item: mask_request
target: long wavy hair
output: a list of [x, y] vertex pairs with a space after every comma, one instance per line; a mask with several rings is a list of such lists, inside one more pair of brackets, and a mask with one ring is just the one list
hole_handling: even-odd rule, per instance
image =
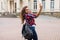
[[24, 21], [24, 14], [26, 13], [25, 10], [28, 6], [27, 6], [23, 7], [23, 9], [21, 11], [20, 15], [22, 23], [23, 25]]

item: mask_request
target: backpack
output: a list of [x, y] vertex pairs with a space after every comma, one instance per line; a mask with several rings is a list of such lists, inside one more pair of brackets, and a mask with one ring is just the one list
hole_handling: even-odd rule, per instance
[[25, 39], [29, 39], [32, 38], [33, 34], [32, 30], [28, 27], [30, 27], [30, 25], [26, 24], [23, 25], [22, 34]]

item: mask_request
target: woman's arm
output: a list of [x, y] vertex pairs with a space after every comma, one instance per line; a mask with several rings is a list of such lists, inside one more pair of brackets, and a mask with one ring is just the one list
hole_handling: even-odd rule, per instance
[[42, 10], [42, 6], [43, 5], [39, 4], [40, 10], [39, 8], [39, 12], [37, 12], [36, 16], [38, 17], [40, 14]]

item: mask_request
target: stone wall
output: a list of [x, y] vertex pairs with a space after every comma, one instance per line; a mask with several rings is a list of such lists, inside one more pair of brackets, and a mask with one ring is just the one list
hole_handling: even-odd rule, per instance
[[60, 19], [60, 12], [43, 12], [40, 14], [44, 15], [48, 15], [50, 16], [59, 17]]
[[[60, 12], [42, 12], [41, 15], [45, 15], [52, 16], [60, 18]], [[20, 16], [20, 12], [18, 13], [14, 13], [4, 12], [0, 12], [0, 16], [5, 16], [9, 15], [7, 16], [11, 15]], [[38, 12], [34, 12], [32, 13], [36, 13]]]

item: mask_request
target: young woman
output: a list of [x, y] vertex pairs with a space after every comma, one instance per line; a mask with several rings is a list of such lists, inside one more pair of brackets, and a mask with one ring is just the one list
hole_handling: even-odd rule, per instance
[[[40, 4], [39, 3], [40, 7], [39, 5], [40, 9], [39, 12], [38, 12], [35, 14], [32, 13], [31, 10], [29, 10], [28, 6], [25, 6], [22, 10], [20, 14], [22, 23], [23, 25], [26, 23], [27, 23], [31, 26], [30, 29], [31, 29], [33, 33], [33, 37], [27, 40], [33, 40], [31, 39], [36, 40], [38, 40], [37, 34], [35, 30], [35, 24], [36, 26], [34, 18], [37, 18], [40, 14], [42, 10], [42, 5]], [[25, 20], [25, 23], [24, 22]]]

